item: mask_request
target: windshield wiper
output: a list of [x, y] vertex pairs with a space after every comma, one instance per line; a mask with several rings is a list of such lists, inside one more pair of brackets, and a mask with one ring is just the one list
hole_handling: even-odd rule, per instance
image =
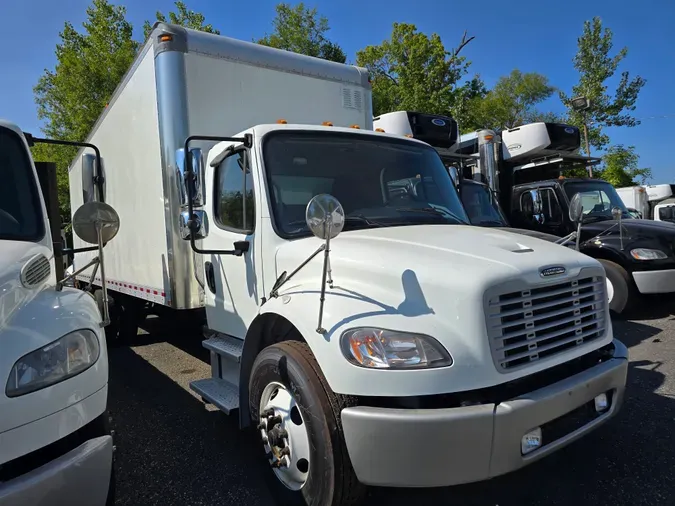
[[504, 223], [500, 221], [496, 220], [483, 220], [479, 222], [479, 225], [496, 226], [500, 227], [501, 226], [507, 227], [505, 226], [508, 226]]
[[445, 218], [449, 217], [455, 220], [459, 223], [465, 223], [462, 219], [453, 213], [447, 210], [442, 211], [438, 209], [431, 207], [418, 208], [416, 207], [398, 207], [393, 209], [397, 211], [408, 212], [417, 212], [422, 213], [433, 214]]

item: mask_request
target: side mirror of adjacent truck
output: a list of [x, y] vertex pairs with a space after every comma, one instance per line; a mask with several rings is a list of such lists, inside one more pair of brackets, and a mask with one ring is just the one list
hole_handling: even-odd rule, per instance
[[576, 193], [571, 200], [569, 207], [569, 218], [573, 223], [578, 224], [582, 223], [583, 215], [583, 206], [580, 194]]
[[119, 215], [110, 205], [102, 202], [92, 201], [84, 204], [74, 213], [72, 223], [74, 233], [83, 241], [98, 246], [98, 255], [87, 264], [57, 283], [57, 290], [61, 290], [67, 280], [71, 279], [90, 267], [95, 266], [91, 275], [90, 286], [93, 281], [99, 268], [103, 297], [101, 311], [103, 318], [102, 327], [107, 326], [110, 322], [103, 251], [104, 245], [111, 241], [118, 233], [120, 224]]
[[614, 206], [611, 210], [612, 216], [614, 220], [620, 220], [622, 216], [622, 211], [618, 206]]
[[[190, 173], [188, 170], [185, 150], [182, 148], [177, 150], [175, 155], [177, 184], [181, 203], [184, 207], [188, 205], [188, 195], [192, 195], [192, 205], [196, 207], [204, 206], [205, 202], [204, 193], [205, 184], [205, 172], [202, 151], [199, 147], [190, 149], [188, 155], [190, 166]], [[187, 185], [191, 185], [190, 189]]]

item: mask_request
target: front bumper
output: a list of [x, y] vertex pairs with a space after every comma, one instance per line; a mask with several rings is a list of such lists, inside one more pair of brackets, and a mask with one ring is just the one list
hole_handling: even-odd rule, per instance
[[102, 506], [106, 504], [109, 489], [112, 467], [113, 445], [112, 436], [108, 435], [89, 440], [66, 454], [30, 472], [7, 482], [0, 483], [0, 506], [53, 506], [57, 505], [80, 506]]
[[[444, 409], [396, 409], [359, 406], [344, 409], [341, 415], [348, 452], [358, 479], [367, 485], [404, 487], [426, 487], [447, 486], [485, 480], [516, 470], [561, 448], [603, 424], [617, 413], [623, 400], [628, 364], [628, 352], [623, 344], [614, 339], [614, 356], [608, 360], [558, 382], [505, 402]], [[608, 393], [611, 400], [609, 409], [569, 431], [561, 430], [567, 420], [579, 413], [601, 393]], [[525, 456], [521, 455], [521, 437], [536, 427], [542, 427], [543, 446]]]
[[669, 270], [646, 271], [633, 271], [633, 278], [639, 292], [644, 294], [670, 293], [675, 292], [675, 269], [667, 269]]

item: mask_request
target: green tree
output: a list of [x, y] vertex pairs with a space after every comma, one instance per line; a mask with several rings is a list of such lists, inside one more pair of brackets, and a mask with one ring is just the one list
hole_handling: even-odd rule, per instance
[[391, 37], [378, 45], [368, 46], [357, 52], [357, 64], [366, 67], [371, 74], [373, 94], [373, 107], [375, 115], [398, 110], [410, 110], [434, 114], [449, 114], [461, 121], [466, 111], [461, 105], [475, 95], [480, 95], [484, 90], [484, 86], [477, 75], [471, 81], [459, 84], [460, 80], [467, 74], [470, 63], [459, 53], [474, 37], [467, 38], [466, 31], [457, 48], [448, 52], [438, 34], [427, 35], [418, 31], [416, 25], [404, 23], [394, 23]]
[[[114, 6], [106, 0], [94, 0], [86, 12], [87, 18], [83, 24], [84, 32], [78, 32], [71, 23], [66, 22], [56, 49], [57, 64], [53, 70], [45, 70], [34, 89], [39, 119], [44, 121], [43, 132], [46, 137], [64, 140], [84, 141], [99, 116], [105, 108], [117, 85], [129, 67], [138, 50], [138, 43], [132, 39], [132, 25], [125, 20], [126, 9], [121, 6]], [[50, 145], [36, 145], [33, 150], [36, 161], [52, 161], [57, 163], [61, 215], [63, 222], [70, 222], [68, 178], [67, 168], [77, 152], [77, 148], [69, 148]]]
[[474, 111], [475, 121], [480, 128], [488, 128], [498, 130], [506, 129], [541, 119], [545, 116], [534, 107], [548, 98], [554, 93], [555, 89], [549, 85], [548, 77], [534, 72], [524, 73], [515, 69], [507, 76], [500, 77], [493, 89], [489, 91], [485, 97], [474, 99], [476, 103]]
[[326, 33], [330, 30], [327, 18], [319, 15], [316, 8], [308, 8], [301, 2], [293, 6], [287, 3], [279, 3], [276, 7], [276, 15], [273, 21], [273, 32], [256, 41], [259, 44], [341, 63], [346, 63], [346, 56], [341, 47], [327, 38]]
[[[175, 1], [177, 12], [169, 11], [168, 20], [169, 23], [182, 26], [188, 28], [215, 34], [221, 33], [210, 24], [205, 24], [205, 15], [188, 9], [183, 1]], [[144, 34], [145, 41], [151, 33], [153, 24], [149, 21], [145, 21], [143, 26]], [[156, 11], [156, 20], [162, 22], [167, 22], [167, 18], [161, 11]]]
[[603, 157], [603, 163], [599, 170], [594, 170], [594, 177], [598, 177], [603, 179], [618, 188], [643, 184], [652, 176], [651, 168], [639, 168], [639, 157], [635, 152], [634, 146], [615, 145], [609, 148]]
[[[646, 81], [640, 76], [631, 79], [627, 71], [622, 72], [613, 96], [609, 94], [607, 81], [614, 76], [629, 51], [625, 46], [613, 56], [609, 56], [613, 46], [613, 32], [608, 28], [603, 28], [600, 18], [596, 17], [584, 23], [583, 33], [578, 39], [578, 51], [573, 61], [574, 67], [579, 73], [579, 81], [572, 89], [571, 96], [560, 91], [560, 98], [568, 109], [568, 122], [582, 128], [585, 121], [589, 124], [589, 143], [597, 149], [603, 149], [609, 142], [609, 138], [603, 131], [604, 127], [617, 126], [637, 126], [640, 122], [629, 113], [635, 110], [635, 104], [639, 94]], [[571, 99], [578, 96], [584, 96], [590, 99], [591, 107], [585, 111], [575, 111], [571, 105]]]

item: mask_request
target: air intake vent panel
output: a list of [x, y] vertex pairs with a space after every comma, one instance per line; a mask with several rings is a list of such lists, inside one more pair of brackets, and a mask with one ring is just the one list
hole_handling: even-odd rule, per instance
[[21, 283], [27, 288], [32, 288], [38, 286], [49, 278], [51, 271], [51, 266], [49, 260], [44, 255], [39, 254], [27, 262], [21, 270]]

